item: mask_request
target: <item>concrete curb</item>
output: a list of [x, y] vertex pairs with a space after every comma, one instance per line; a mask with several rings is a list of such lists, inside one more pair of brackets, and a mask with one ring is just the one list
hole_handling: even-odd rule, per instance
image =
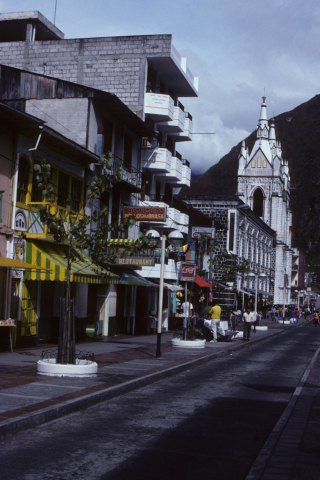
[[39, 411], [23, 415], [19, 417], [1, 422], [0, 429], [0, 439], [5, 437], [27, 429], [32, 428], [70, 414], [92, 406], [102, 402], [130, 392], [145, 386], [195, 367], [206, 363], [216, 358], [222, 357], [239, 350], [250, 347], [281, 334], [285, 330], [277, 330], [276, 332], [254, 340], [234, 346], [231, 343], [230, 347], [218, 352], [213, 352], [203, 357], [191, 360], [155, 373], [149, 374], [97, 392], [89, 394], [73, 400], [66, 401], [61, 404], [50, 407], [44, 408]]

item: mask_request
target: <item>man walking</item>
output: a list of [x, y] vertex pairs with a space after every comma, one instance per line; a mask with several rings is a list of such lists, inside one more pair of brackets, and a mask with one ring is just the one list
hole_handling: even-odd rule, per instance
[[250, 341], [251, 325], [254, 321], [254, 313], [250, 310], [249, 306], [243, 316], [244, 325], [243, 332], [243, 340], [245, 341]]
[[[206, 325], [212, 331], [213, 335], [213, 339], [210, 343], [218, 342], [217, 341], [217, 327], [219, 328], [221, 313], [221, 307], [219, 306], [217, 301], [215, 301], [214, 303], [213, 301], [213, 306], [210, 311], [209, 313], [211, 317], [211, 320], [206, 321], [209, 323]], [[219, 333], [221, 333], [220, 331], [219, 329]]]

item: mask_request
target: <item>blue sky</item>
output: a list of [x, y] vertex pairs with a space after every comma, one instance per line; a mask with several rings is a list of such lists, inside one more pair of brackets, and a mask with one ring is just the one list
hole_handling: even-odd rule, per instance
[[[188, 57], [188, 66], [194, 75], [200, 77], [199, 97], [195, 99], [182, 99], [182, 104], [194, 116], [194, 132], [215, 132], [215, 135], [204, 135], [194, 136], [194, 140], [178, 147], [183, 156], [191, 161], [193, 173], [202, 173], [215, 163], [237, 143], [255, 129], [259, 117], [261, 97], [266, 89], [268, 118], [292, 109], [319, 93], [320, 65], [319, 57], [320, 5], [319, 0], [266, 0], [262, 1], [246, 0], [169, 0], [57, 0], [56, 25], [68, 38], [169, 33], [173, 35], [173, 42], [182, 57]], [[27, 11], [37, 10], [54, 22], [55, 0], [0, 0], [0, 12]]]

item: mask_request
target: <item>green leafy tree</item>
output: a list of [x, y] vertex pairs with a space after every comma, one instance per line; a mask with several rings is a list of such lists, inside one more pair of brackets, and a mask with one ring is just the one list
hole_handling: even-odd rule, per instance
[[[248, 271], [250, 264], [249, 260], [245, 260], [241, 261], [237, 255], [228, 253], [226, 249], [223, 248], [223, 242], [224, 236], [223, 232], [218, 232], [214, 239], [210, 240], [206, 232], [201, 232], [197, 242], [196, 252], [199, 258], [203, 260], [204, 256], [208, 256], [209, 278], [210, 282], [212, 280], [213, 272], [218, 272], [222, 273], [224, 280], [228, 282], [234, 281], [237, 273], [245, 275]], [[200, 274], [205, 272], [205, 270], [199, 272]]]
[[[99, 157], [100, 168], [98, 173], [93, 174], [86, 196], [82, 211], [78, 212], [72, 209], [72, 198], [68, 201], [66, 209], [59, 209], [57, 198], [52, 180], [51, 166], [45, 159], [41, 159], [34, 167], [39, 188], [43, 193], [45, 200], [43, 204], [38, 206], [41, 222], [47, 226], [49, 232], [53, 237], [55, 243], [66, 245], [69, 249], [66, 256], [68, 261], [66, 291], [64, 302], [64, 306], [61, 310], [62, 323], [60, 322], [58, 352], [57, 363], [75, 363], [75, 345], [71, 295], [71, 284], [70, 279], [72, 262], [80, 258], [83, 250], [89, 250], [93, 262], [107, 269], [109, 264], [114, 264], [119, 253], [113, 250], [111, 254], [108, 245], [109, 233], [113, 236], [121, 232], [125, 232], [136, 223], [134, 217], [125, 218], [119, 223], [108, 223], [108, 210], [106, 206], [93, 210], [91, 216], [85, 213], [86, 206], [99, 199], [104, 192], [112, 190], [113, 186], [121, 180], [121, 170], [113, 171], [113, 157], [110, 152]], [[140, 235], [139, 239], [132, 245], [122, 252], [122, 255], [132, 255], [141, 249], [150, 245], [150, 238]]]

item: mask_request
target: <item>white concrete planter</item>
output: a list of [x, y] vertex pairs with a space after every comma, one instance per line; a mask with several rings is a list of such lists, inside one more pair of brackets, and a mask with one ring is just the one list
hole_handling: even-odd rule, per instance
[[195, 340], [183, 340], [174, 338], [170, 341], [172, 342], [172, 346], [186, 348], [205, 348], [205, 346], [206, 340], [197, 339]]
[[291, 321], [290, 323], [290, 320], [285, 320], [283, 323], [283, 320], [278, 320], [278, 322], [279, 324], [290, 325]]
[[256, 327], [256, 331], [266, 331], [268, 330], [268, 326], [256, 326], [255, 329]]
[[98, 366], [96, 362], [85, 360], [77, 360], [78, 364], [74, 365], [68, 364], [57, 364], [55, 358], [40, 360], [37, 363], [37, 373], [42, 375], [55, 376], [64, 377], [62, 376], [71, 377], [88, 377], [97, 374]]

